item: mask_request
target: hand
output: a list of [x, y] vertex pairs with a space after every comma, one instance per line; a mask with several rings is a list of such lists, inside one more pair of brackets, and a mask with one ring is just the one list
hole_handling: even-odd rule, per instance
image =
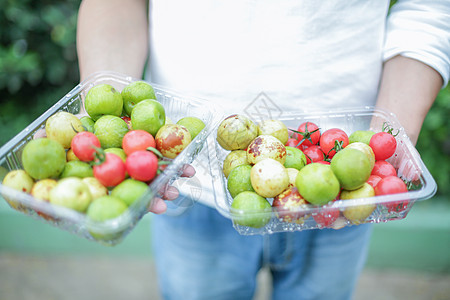
[[[160, 191], [164, 198], [159, 198], [159, 197], [155, 199], [155, 202], [152, 207], [149, 211], [155, 214], [161, 214], [167, 211], [167, 205], [164, 200], [168, 200], [169, 201], [177, 199], [179, 195], [179, 190], [172, 186], [166, 186], [163, 191]], [[195, 174], [195, 169], [190, 165], [185, 165], [183, 172], [181, 176], [184, 177], [190, 178], [194, 176]]]

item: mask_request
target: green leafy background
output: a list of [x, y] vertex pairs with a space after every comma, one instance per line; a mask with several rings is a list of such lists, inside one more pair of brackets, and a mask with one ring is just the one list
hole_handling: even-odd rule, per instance
[[[0, 0], [0, 41], [0, 146], [5, 143], [23, 129], [76, 85], [79, 79], [75, 44], [77, 11], [79, 6], [80, 0], [60, 1]], [[438, 198], [445, 199], [450, 199], [450, 138], [449, 134], [450, 122], [450, 87], [448, 86], [440, 92], [424, 123], [417, 146], [423, 160], [438, 183]]]

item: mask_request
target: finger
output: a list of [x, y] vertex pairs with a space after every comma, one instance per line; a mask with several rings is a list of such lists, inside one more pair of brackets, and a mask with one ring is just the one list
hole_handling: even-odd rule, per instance
[[161, 214], [166, 212], [167, 208], [167, 204], [160, 198], [155, 198], [155, 201], [152, 207], [149, 211], [156, 214]]
[[191, 165], [186, 164], [183, 168], [183, 173], [181, 175], [182, 177], [186, 177], [190, 178], [194, 176], [196, 172], [194, 167]]
[[178, 189], [172, 186], [168, 186], [165, 190], [163, 196], [164, 199], [167, 200], [174, 200], [178, 198], [179, 194], [179, 193]]

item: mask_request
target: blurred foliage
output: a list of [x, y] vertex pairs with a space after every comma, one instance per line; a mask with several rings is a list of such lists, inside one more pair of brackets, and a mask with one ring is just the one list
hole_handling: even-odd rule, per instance
[[[0, 102], [0, 145], [2, 145], [24, 128], [75, 86], [79, 80], [75, 43], [77, 11], [81, 0], [55, 1], [8, 0], [0, 0]], [[424, 161], [438, 184], [438, 194], [450, 200], [450, 137], [449, 133], [450, 125], [450, 87], [446, 86], [439, 94], [424, 123], [417, 147]]]
[[77, 12], [81, 0], [57, 1], [0, 0], [0, 105], [0, 144], [2, 145], [40, 115], [77, 84], [79, 78], [75, 41]]

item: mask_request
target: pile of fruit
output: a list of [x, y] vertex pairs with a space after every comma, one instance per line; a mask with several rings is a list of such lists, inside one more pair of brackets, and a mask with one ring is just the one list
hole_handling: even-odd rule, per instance
[[[352, 224], [364, 223], [376, 208], [376, 204], [349, 205], [344, 208], [337, 208], [332, 205], [334, 201], [365, 198], [407, 192], [407, 185], [397, 174], [396, 168], [386, 160], [393, 156], [397, 147], [396, 134], [388, 124], [384, 124], [380, 132], [357, 130], [348, 135], [341, 128], [331, 128], [323, 131], [313, 122], [305, 122], [299, 125], [297, 129], [290, 129], [280, 120], [264, 120], [257, 124], [245, 116], [237, 114], [225, 118], [218, 127], [216, 140], [221, 147], [228, 151], [222, 165], [228, 191], [232, 198], [231, 207], [234, 222], [239, 225], [257, 228], [265, 226], [270, 220], [273, 212], [281, 222], [303, 224], [306, 218], [313, 217], [319, 228], [328, 227], [339, 228], [335, 221], [342, 216]], [[382, 203], [389, 212], [400, 213], [408, 208], [408, 200]], [[305, 213], [312, 208], [317, 208], [314, 213]]]
[[[127, 211], [129, 207], [147, 191], [149, 185], [171, 160], [181, 153], [205, 126], [201, 119], [194, 117], [181, 118], [175, 125], [166, 115], [166, 111], [162, 104], [157, 101], [153, 87], [144, 81], [136, 81], [129, 84], [119, 91], [109, 84], [98, 84], [92, 87], [85, 96], [84, 105], [86, 115], [75, 115], [65, 111], [59, 111], [46, 120], [45, 128], [24, 146], [21, 156], [23, 169], [10, 171], [3, 179], [2, 185], [30, 194], [38, 201], [44, 201], [54, 205], [66, 207], [86, 215], [91, 220], [101, 222], [115, 218]], [[13, 208], [22, 209], [21, 204], [5, 197]], [[41, 216], [48, 219], [56, 217], [37, 211]]]

